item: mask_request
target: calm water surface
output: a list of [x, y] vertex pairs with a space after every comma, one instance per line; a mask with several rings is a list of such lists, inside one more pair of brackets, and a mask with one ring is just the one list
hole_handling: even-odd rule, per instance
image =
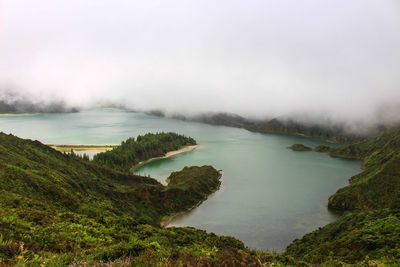
[[339, 188], [347, 184], [350, 177], [360, 171], [360, 162], [333, 158], [314, 152], [295, 152], [285, 148], [294, 143], [302, 143], [309, 146], [325, 144], [318, 140], [297, 137], [252, 133], [245, 130], [221, 126], [214, 126], [151, 116], [139, 113], [109, 109], [67, 114], [43, 114], [0, 116], [0, 131], [13, 134], [25, 138], [36, 139], [48, 144], [118, 144], [125, 139], [149, 132], [172, 131], [194, 137], [201, 146], [195, 150], [166, 159], [154, 161], [137, 170], [140, 174], [149, 175], [162, 181], [173, 171], [177, 171], [188, 165], [211, 165], [223, 171], [221, 188], [196, 209], [175, 219], [169, 226], [191, 226], [219, 234], [232, 235], [242, 240], [250, 248], [282, 251], [292, 240], [335, 220], [336, 216], [327, 210], [327, 198]]

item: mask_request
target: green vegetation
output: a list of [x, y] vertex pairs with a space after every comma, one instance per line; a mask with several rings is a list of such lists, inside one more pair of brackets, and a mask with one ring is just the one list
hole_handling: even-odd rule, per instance
[[[286, 254], [305, 261], [316, 264], [330, 260], [337, 263], [362, 263], [366, 258], [388, 264], [390, 263], [397, 266], [400, 262], [400, 209], [379, 209], [377, 210], [353, 213], [349, 213], [342, 216], [336, 221], [311, 233], [306, 235], [300, 239], [293, 242], [287, 249]], [[363, 266], [378, 266], [376, 265], [365, 265]]]
[[294, 144], [291, 146], [287, 148], [295, 151], [310, 151], [313, 149], [309, 147], [302, 144]]
[[[184, 167], [181, 171], [172, 173], [167, 179], [168, 183], [166, 197], [165, 196], [166, 201], [173, 200], [171, 203], [183, 210], [189, 209], [197, 205], [202, 201], [207, 198], [207, 196], [219, 188], [220, 184], [220, 180], [219, 179], [221, 175], [215, 169], [208, 165], [207, 168], [203, 167]], [[175, 213], [178, 209], [174, 209]]]
[[24, 243], [25, 256], [32, 260], [38, 257], [43, 261], [56, 256], [68, 263], [76, 259], [99, 259], [110, 260], [123, 256], [136, 255], [140, 252], [153, 247], [156, 241], [164, 245], [175, 246], [198, 242], [201, 248], [210, 249], [214, 247], [243, 248], [243, 243], [232, 238], [209, 235], [202, 231], [191, 229], [166, 230], [158, 227], [162, 218], [187, 209], [205, 199], [209, 193], [218, 189], [220, 173], [210, 166], [196, 167], [188, 167], [171, 175], [171, 185], [165, 187], [150, 178], [127, 174], [100, 167], [73, 155], [62, 154], [36, 141], [23, 140], [11, 135], [0, 134], [0, 216], [0, 256], [4, 261], [15, 262], [22, 252], [20, 244]]
[[[312, 264], [327, 266], [340, 266], [351, 264], [366, 266], [400, 265], [400, 129], [391, 129], [374, 138], [329, 149], [330, 156], [354, 159], [362, 159], [366, 170], [350, 179], [350, 185], [338, 190], [329, 200], [329, 208], [347, 212], [336, 221], [293, 242], [282, 255], [246, 249], [242, 242], [232, 237], [222, 236], [188, 227], [182, 228], [161, 228], [160, 223], [168, 217], [196, 206], [220, 186], [220, 173], [211, 166], [187, 167], [170, 175], [168, 187], [153, 179], [127, 173], [130, 155], [137, 161], [190, 144], [196, 144], [193, 139], [173, 134], [150, 134], [125, 142], [121, 146], [103, 154], [107, 155], [103, 164], [82, 159], [74, 154], [61, 153], [36, 141], [24, 140], [11, 135], [0, 134], [0, 265], [38, 266], [42, 265], [63, 266], [74, 264], [81, 266], [177, 266], [181, 264], [185, 266], [278, 266], [288, 265], [305, 266]], [[118, 150], [125, 157], [119, 157]], [[129, 153], [130, 148], [136, 153]]]
[[348, 212], [341, 217], [337, 221], [315, 231], [292, 243], [286, 250], [288, 255], [314, 263], [320, 263], [329, 258], [332, 262], [359, 263], [364, 261], [367, 256], [369, 260], [378, 260], [382, 263], [397, 265], [400, 263], [400, 128], [394, 128], [383, 132], [376, 137], [364, 140], [360, 142], [333, 148], [329, 152], [331, 156], [352, 159], [363, 159], [364, 171], [350, 179], [350, 185], [340, 189], [329, 198], [328, 206], [332, 209]]
[[149, 133], [142, 136], [139, 135], [136, 139], [130, 138], [123, 142], [122, 142], [120, 146], [116, 147], [110, 151], [100, 153], [94, 156], [93, 162], [101, 166], [105, 166], [116, 170], [129, 172], [132, 167], [140, 162], [145, 161], [151, 158], [164, 156], [167, 152], [177, 150], [185, 146], [196, 145], [196, 142], [193, 138], [169, 132], [171, 133], [161, 133], [153, 134]]
[[[297, 120], [279, 118], [259, 120], [245, 118], [235, 114], [223, 113], [217, 113], [213, 114], [206, 114], [195, 116], [176, 115], [174, 118], [182, 120], [198, 121], [199, 122], [215, 125], [222, 125], [232, 127], [242, 128], [253, 132], [275, 134], [298, 135], [316, 138], [333, 143], [344, 143], [357, 141], [366, 137], [365, 135], [353, 134], [346, 131], [344, 125], [339, 124], [333, 125], [329, 123], [324, 124], [308, 122], [310, 123], [295, 121]], [[164, 112], [156, 111], [152, 111], [147, 114], [158, 116], [165, 116]]]
[[182, 171], [171, 173], [169, 186], [163, 186], [154, 179], [120, 172], [94, 164], [73, 154], [61, 153], [37, 141], [24, 140], [11, 135], [0, 134], [0, 266], [66, 266], [70, 264], [81, 266], [155, 266], [176, 266], [180, 264], [225, 266], [244, 264], [255, 266], [267, 266], [273, 262], [291, 262], [290, 258], [268, 253], [247, 250], [242, 242], [230, 236], [219, 236], [189, 227], [183, 228], [160, 228], [160, 222], [167, 217], [190, 208], [202, 201], [220, 186], [220, 173], [210, 166], [196, 167], [185, 167]]
[[315, 153], [316, 152], [318, 152], [325, 153], [330, 151], [331, 147], [323, 145], [321, 145], [314, 148]]
[[343, 210], [368, 210], [380, 208], [387, 208], [393, 206], [400, 206], [400, 128], [385, 131], [375, 138], [365, 140], [356, 144], [342, 146], [331, 150], [330, 155], [337, 157], [363, 159], [364, 171], [350, 179], [350, 185], [337, 191], [329, 200], [329, 207], [334, 209]]
[[309, 151], [313, 150], [313, 151], [322, 153], [326, 153], [331, 151], [331, 147], [323, 145], [318, 146], [313, 149], [310, 147], [306, 146], [302, 144], [294, 144], [291, 146], [286, 148], [296, 151]]

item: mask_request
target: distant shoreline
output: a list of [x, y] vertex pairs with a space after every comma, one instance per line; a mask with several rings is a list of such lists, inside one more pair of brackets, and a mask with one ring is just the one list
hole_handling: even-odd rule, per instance
[[61, 152], [70, 152], [71, 150], [76, 151], [99, 150], [106, 151], [114, 149], [114, 148], [120, 146], [118, 145], [67, 145], [51, 144], [47, 144], [47, 146], [49, 146], [54, 149]]
[[133, 172], [144, 165], [151, 162], [152, 161], [156, 160], [169, 158], [174, 156], [180, 154], [187, 152], [193, 151], [195, 149], [199, 147], [199, 145], [193, 145], [191, 146], [186, 146], [178, 150], [167, 152], [164, 156], [151, 158], [147, 160], [140, 162], [132, 167], [131, 170]]
[[0, 113], [0, 116], [11, 116], [26, 115], [32, 115], [41, 114], [39, 113]]

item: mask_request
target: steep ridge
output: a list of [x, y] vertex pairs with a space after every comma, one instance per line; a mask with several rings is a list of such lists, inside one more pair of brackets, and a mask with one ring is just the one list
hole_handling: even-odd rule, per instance
[[293, 242], [287, 249], [287, 254], [314, 263], [320, 263], [327, 259], [334, 261], [338, 264], [343, 263], [358, 263], [371, 260], [380, 260], [374, 263], [398, 264], [400, 257], [400, 128], [393, 128], [384, 131], [376, 137], [364, 140], [360, 142], [329, 149], [330, 156], [352, 159], [362, 159], [365, 170], [350, 179], [350, 185], [340, 189], [329, 198], [328, 206], [332, 209], [346, 212], [338, 220], [307, 235], [300, 239]]
[[379, 208], [385, 208], [393, 206], [400, 206], [400, 128], [395, 128], [386, 131], [376, 137], [355, 144], [342, 146], [331, 150], [330, 155], [337, 157], [363, 159], [364, 171], [350, 179], [350, 185], [337, 191], [329, 200], [329, 207], [333, 209], [342, 210], [369, 210]]

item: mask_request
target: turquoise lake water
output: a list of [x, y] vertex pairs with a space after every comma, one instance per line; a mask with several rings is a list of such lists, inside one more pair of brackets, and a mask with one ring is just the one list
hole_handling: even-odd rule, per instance
[[285, 148], [295, 143], [301, 143], [313, 147], [325, 143], [321, 141], [302, 137], [254, 133], [241, 129], [188, 122], [114, 109], [105, 109], [66, 114], [40, 114], [0, 116], [0, 131], [26, 138], [35, 139], [47, 144], [118, 144], [125, 139], [150, 132], [172, 131], [194, 137], [200, 145], [196, 150], [177, 155], [171, 158], [153, 161], [137, 170], [140, 174], [149, 175], [162, 181], [172, 172], [190, 165], [211, 165], [223, 172], [221, 188], [198, 207], [188, 213], [176, 218], [169, 226], [191, 226], [219, 234], [231, 235], [243, 241], [251, 248], [281, 251], [293, 240], [336, 219], [336, 215], [327, 210], [327, 198], [339, 188], [347, 185], [350, 177], [361, 171], [361, 163], [356, 161], [332, 158], [324, 154], [313, 152], [295, 152]]

